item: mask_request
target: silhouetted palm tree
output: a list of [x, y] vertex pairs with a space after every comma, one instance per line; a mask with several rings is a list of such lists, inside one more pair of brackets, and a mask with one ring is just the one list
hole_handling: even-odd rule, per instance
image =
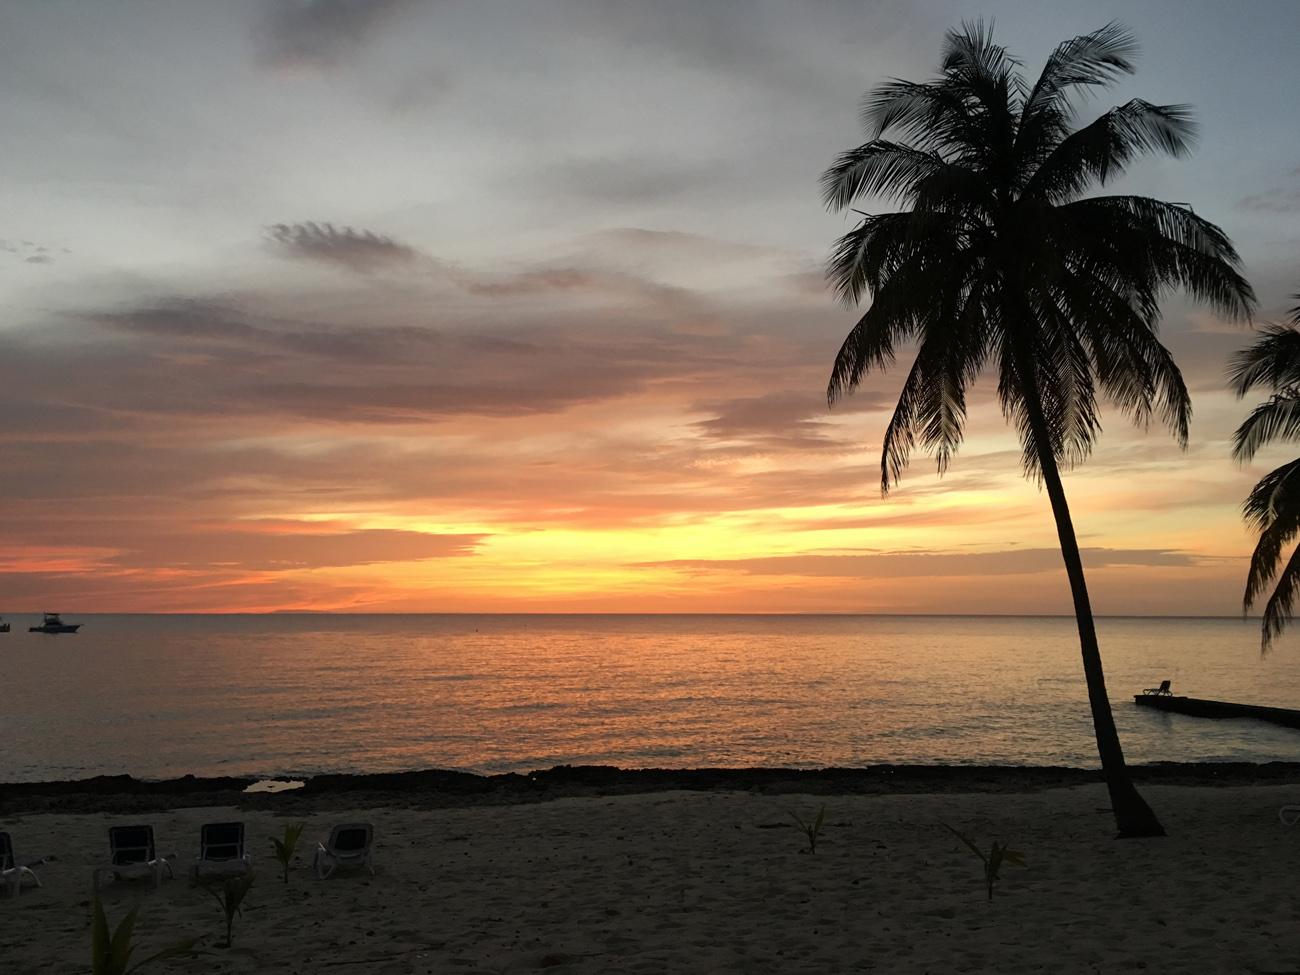
[[1071, 588], [1097, 745], [1121, 837], [1163, 835], [1163, 828], [1130, 781], [1110, 707], [1081, 559], [1059, 471], [1085, 459], [1100, 431], [1097, 390], [1140, 425], [1156, 413], [1184, 445], [1191, 405], [1180, 372], [1156, 335], [1161, 294], [1177, 286], [1231, 318], [1250, 316], [1252, 289], [1238, 272], [1239, 259], [1224, 232], [1183, 205], [1133, 195], [1082, 197], [1084, 192], [1117, 176], [1140, 154], [1158, 151], [1181, 157], [1189, 148], [1193, 129], [1189, 107], [1130, 101], [1075, 129], [1075, 97], [1131, 72], [1136, 46], [1128, 31], [1114, 24], [1060, 44], [1032, 85], [983, 24], [948, 33], [939, 75], [926, 83], [893, 80], [867, 93], [861, 115], [871, 141], [839, 156], [822, 178], [825, 202], [834, 210], [849, 208], [860, 196], [877, 194], [903, 209], [867, 215], [835, 244], [827, 274], [846, 305], [870, 295], [871, 303], [840, 348], [827, 391], [831, 402], [853, 390], [870, 369], [891, 365], [900, 342], [915, 342], [915, 357], [883, 441], [882, 491], [898, 480], [914, 445], [934, 451], [942, 474], [962, 439], [969, 389], [986, 364], [997, 366], [999, 403], [1023, 442], [1023, 470], [1046, 487]]
[[[1278, 576], [1283, 549], [1300, 533], [1300, 458], [1271, 471], [1256, 484], [1242, 507], [1247, 521], [1260, 535], [1251, 560], [1243, 603], [1247, 612], [1277, 574], [1277, 582], [1263, 612], [1261, 646], [1264, 651], [1292, 618], [1293, 603], [1300, 584], [1300, 550], [1293, 552]], [[1260, 386], [1271, 390], [1270, 398], [1255, 408], [1234, 434], [1234, 457], [1241, 463], [1249, 462], [1260, 448], [1275, 440], [1292, 441], [1300, 438], [1300, 304], [1286, 323], [1264, 325], [1256, 344], [1236, 354], [1231, 361], [1230, 380], [1239, 398]]]

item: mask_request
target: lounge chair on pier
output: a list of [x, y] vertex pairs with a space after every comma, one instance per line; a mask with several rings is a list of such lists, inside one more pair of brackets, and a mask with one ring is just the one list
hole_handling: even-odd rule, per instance
[[1158, 688], [1147, 688], [1143, 690], [1143, 695], [1166, 696], [1172, 696], [1171, 685], [1171, 680], [1163, 680]]

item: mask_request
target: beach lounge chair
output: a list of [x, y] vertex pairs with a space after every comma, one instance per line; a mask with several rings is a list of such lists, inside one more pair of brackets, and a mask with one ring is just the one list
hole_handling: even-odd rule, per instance
[[111, 875], [116, 879], [127, 879], [141, 877], [150, 877], [155, 888], [161, 885], [164, 875], [172, 877], [172, 869], [169, 861], [175, 859], [175, 855], [159, 856], [156, 852], [152, 826], [148, 825], [109, 827], [110, 855], [110, 864], [94, 869], [92, 880], [93, 889], [98, 890], [106, 877]]
[[1147, 688], [1143, 690], [1143, 695], [1168, 696], [1172, 696], [1171, 685], [1171, 680], [1163, 680], [1158, 688]]
[[38, 888], [42, 886], [39, 877], [31, 868], [46, 862], [47, 857], [31, 858], [20, 861], [14, 854], [10, 834], [6, 832], [0, 832], [0, 872], [9, 896], [18, 896], [24, 880], [28, 878]]
[[1300, 822], [1300, 805], [1284, 805], [1279, 810], [1279, 818], [1283, 825], [1293, 826]]
[[199, 856], [195, 858], [190, 867], [190, 878], [197, 880], [204, 875], [228, 876], [248, 872], [251, 868], [251, 856], [245, 851], [244, 826], [243, 822], [208, 823], [201, 827]]
[[374, 870], [370, 863], [371, 848], [373, 839], [373, 827], [369, 824], [345, 824], [334, 826], [327, 843], [318, 843], [313, 862], [317, 874], [320, 879], [326, 879], [339, 867], [365, 867], [373, 876]]

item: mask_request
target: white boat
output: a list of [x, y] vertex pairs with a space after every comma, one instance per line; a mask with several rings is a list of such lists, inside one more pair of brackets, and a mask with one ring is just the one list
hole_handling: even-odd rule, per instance
[[42, 625], [29, 627], [29, 632], [35, 632], [55, 634], [62, 633], [76, 633], [82, 624], [67, 624], [62, 621], [59, 614], [45, 612]]

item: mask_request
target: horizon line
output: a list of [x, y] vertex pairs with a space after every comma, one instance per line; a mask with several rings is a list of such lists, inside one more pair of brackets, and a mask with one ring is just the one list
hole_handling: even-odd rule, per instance
[[[115, 616], [390, 616], [398, 617], [425, 616], [540, 616], [640, 617], [647, 616], [680, 617], [772, 617], [777, 618], [824, 617], [936, 618], [1075, 619], [1074, 613], [949, 613], [836, 611], [814, 612], [664, 611], [443, 611], [325, 610], [292, 609], [288, 610], [176, 610], [60, 612], [60, 615]], [[1257, 621], [1258, 617], [1241, 615], [1207, 614], [1187, 614], [1093, 613], [1093, 619], [1189, 619]], [[0, 616], [41, 616], [45, 611], [0, 611]]]

